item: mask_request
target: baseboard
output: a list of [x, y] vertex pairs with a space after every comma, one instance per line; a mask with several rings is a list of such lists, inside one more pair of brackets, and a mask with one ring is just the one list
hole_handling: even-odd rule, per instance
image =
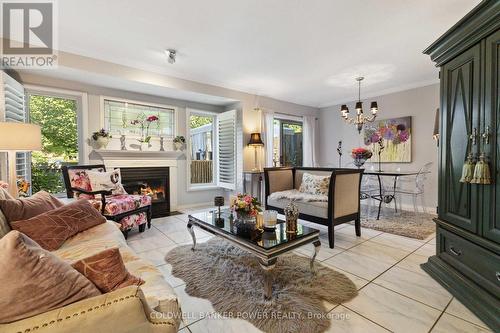
[[421, 268], [437, 281], [472, 312], [495, 332], [500, 332], [500, 318], [498, 315], [498, 309], [500, 309], [500, 300], [486, 291], [470, 280], [461, 274], [437, 256], [431, 256], [426, 263], [421, 264]]
[[209, 202], [206, 202], [190, 204], [182, 205], [177, 205], [176, 210], [188, 209], [193, 208], [209, 207], [213, 206], [213, 201]]

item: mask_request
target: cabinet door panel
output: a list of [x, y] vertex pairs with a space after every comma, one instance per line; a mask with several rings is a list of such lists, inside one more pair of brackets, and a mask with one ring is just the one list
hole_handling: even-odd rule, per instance
[[484, 121], [482, 125], [482, 131], [489, 127], [490, 136], [489, 143], [483, 142], [482, 150], [490, 157], [490, 168], [493, 179], [493, 185], [484, 185], [484, 208], [483, 223], [482, 227], [484, 236], [489, 239], [500, 243], [500, 184], [499, 180], [500, 166], [500, 144], [498, 140], [500, 132], [500, 103], [499, 99], [500, 79], [500, 31], [498, 31], [486, 39], [485, 55], [486, 57], [485, 67], [486, 71], [485, 80], [485, 104]]
[[441, 131], [443, 141], [440, 152], [440, 174], [439, 217], [460, 227], [475, 233], [478, 229], [477, 221], [478, 221], [477, 189], [469, 184], [460, 183], [463, 165], [470, 151], [477, 154], [479, 137], [475, 146], [468, 138], [474, 128], [478, 130], [479, 112], [480, 74], [480, 45], [476, 45], [442, 67], [442, 86], [441, 97], [442, 109], [441, 114], [442, 118]]

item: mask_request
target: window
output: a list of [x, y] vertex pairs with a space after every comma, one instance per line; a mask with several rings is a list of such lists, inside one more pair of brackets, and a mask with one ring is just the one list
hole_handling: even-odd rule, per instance
[[104, 98], [103, 101], [105, 129], [106, 127], [112, 135], [125, 135], [135, 137], [139, 137], [142, 135], [140, 127], [131, 123], [134, 120], [143, 120], [150, 116], [157, 116], [159, 120], [153, 123], [149, 129], [149, 135], [153, 137], [160, 137], [173, 138], [175, 131], [175, 109], [165, 106], [125, 100], [119, 100]]
[[43, 93], [33, 92], [28, 94], [28, 102], [29, 118], [31, 123], [37, 124], [41, 127], [42, 137], [42, 151], [31, 152], [31, 174], [32, 188], [33, 192], [44, 190], [51, 193], [57, 194], [61, 194], [65, 192], [64, 184], [61, 173], [61, 167], [64, 165], [73, 165], [78, 164], [80, 151], [79, 146], [79, 137], [78, 133], [79, 121], [78, 116], [79, 102], [76, 98], [57, 96]]
[[274, 126], [273, 133], [274, 131], [273, 150], [273, 161], [276, 166], [302, 166], [303, 160], [302, 133], [303, 126], [301, 121], [299, 121], [275, 118], [274, 121]]
[[189, 114], [188, 121], [189, 130], [188, 151], [190, 155], [190, 166], [189, 164], [190, 181], [191, 185], [209, 185], [214, 184], [214, 143], [214, 128], [216, 120], [216, 116], [205, 113], [196, 113], [194, 112]]
[[187, 156], [188, 174], [188, 184], [190, 189], [202, 189], [208, 186], [217, 186], [229, 189], [235, 189], [236, 177], [236, 111], [234, 110], [217, 114], [213, 113], [195, 110], [188, 110], [187, 117], [187, 134], [188, 140], [187, 144], [188, 150]]

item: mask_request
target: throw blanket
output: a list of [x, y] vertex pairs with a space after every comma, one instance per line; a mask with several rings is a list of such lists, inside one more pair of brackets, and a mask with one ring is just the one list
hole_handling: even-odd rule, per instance
[[309, 193], [301, 192], [295, 189], [291, 190], [276, 192], [272, 193], [269, 197], [269, 199], [277, 200], [281, 199], [285, 199], [297, 201], [314, 202], [322, 201], [327, 202], [329, 197], [326, 195], [311, 194]]

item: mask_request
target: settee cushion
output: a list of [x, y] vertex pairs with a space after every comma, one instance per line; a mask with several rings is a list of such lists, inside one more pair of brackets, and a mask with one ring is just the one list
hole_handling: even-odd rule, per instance
[[69, 265], [53, 254], [43, 249], [27, 236], [17, 231], [12, 231], [0, 240], [0, 289], [0, 323], [6, 323], [30, 317], [87, 298], [97, 296], [101, 294], [90, 281]]
[[[308, 202], [304, 201], [294, 201], [294, 202], [298, 209], [300, 213], [308, 215], [328, 219], [328, 202], [322, 201], [312, 201]], [[282, 198], [278, 199], [274, 199], [270, 196], [267, 201], [267, 205], [275, 207], [284, 209], [290, 202], [290, 200]]]
[[96, 285], [99, 290], [104, 293], [108, 292], [132, 285], [141, 285], [145, 281], [130, 274], [125, 267], [118, 248], [114, 248], [105, 250], [92, 256], [80, 260], [72, 264], [72, 266]]
[[[130, 211], [143, 207], [151, 205], [152, 201], [151, 197], [147, 195], [133, 195], [126, 194], [122, 195], [115, 195], [106, 197], [105, 215], [113, 216]], [[90, 200], [94, 207], [100, 211], [102, 203], [100, 199], [93, 199]]]

